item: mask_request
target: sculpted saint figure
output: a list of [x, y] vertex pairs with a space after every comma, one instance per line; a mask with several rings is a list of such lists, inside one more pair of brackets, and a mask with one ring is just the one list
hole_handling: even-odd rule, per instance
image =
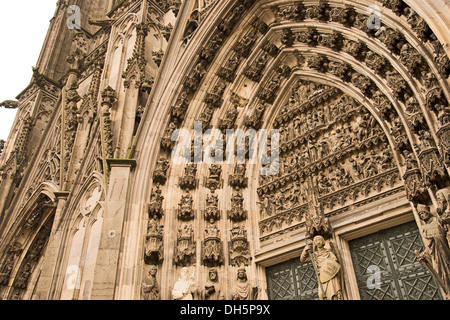
[[201, 292], [201, 300], [225, 300], [225, 298], [223, 292], [222, 287], [218, 281], [218, 273], [216, 269], [212, 268], [209, 272], [209, 280], [205, 283], [204, 288]]
[[197, 290], [196, 286], [194, 282], [194, 273], [190, 277], [188, 268], [183, 267], [181, 271], [181, 275], [177, 282], [174, 285], [172, 292], [172, 296], [174, 300], [195, 300], [193, 295]]
[[142, 284], [142, 289], [143, 299], [146, 300], [160, 300], [160, 295], [159, 286], [156, 277], [157, 271], [157, 267], [155, 266], [151, 266], [148, 273], [148, 277], [146, 278]]
[[415, 253], [419, 261], [426, 266], [426, 267], [435, 278], [445, 293], [446, 299], [450, 299], [450, 249], [446, 237], [446, 233], [443, 227], [441, 218], [433, 216], [430, 211], [430, 207], [419, 204], [417, 210], [420, 218], [424, 223], [421, 228], [425, 241], [425, 248], [424, 252], [419, 253], [416, 249]]
[[341, 282], [339, 271], [341, 267], [336, 256], [331, 249], [325, 247], [325, 239], [321, 236], [316, 236], [313, 240], [313, 249], [309, 244], [305, 246], [300, 258], [301, 263], [311, 262], [310, 252], [312, 254], [313, 264], [314, 264], [318, 273], [319, 289], [319, 300], [343, 300]]
[[232, 300], [257, 300], [258, 294], [258, 288], [256, 287], [252, 287], [248, 280], [245, 268], [240, 268], [237, 272], [237, 281], [234, 286], [232, 292]]

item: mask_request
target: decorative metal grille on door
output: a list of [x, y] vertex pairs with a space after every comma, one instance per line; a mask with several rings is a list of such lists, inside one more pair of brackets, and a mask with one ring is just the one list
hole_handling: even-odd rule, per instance
[[318, 289], [317, 278], [315, 274], [314, 269], [311, 263], [305, 264], [300, 264], [299, 257], [274, 266], [266, 268], [266, 274], [268, 285], [268, 295], [270, 300], [318, 300]]
[[436, 282], [422, 264], [417, 261], [414, 250], [423, 251], [423, 243], [415, 221], [396, 227], [378, 232], [349, 242], [350, 249], [360, 294], [362, 300], [441, 300], [442, 296]]

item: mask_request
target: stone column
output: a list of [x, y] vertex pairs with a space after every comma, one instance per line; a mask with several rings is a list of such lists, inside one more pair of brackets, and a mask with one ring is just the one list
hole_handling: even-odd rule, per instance
[[[35, 292], [32, 297], [32, 300], [42, 300], [59, 299], [59, 297], [55, 297], [54, 286], [51, 285], [58, 279], [56, 272], [57, 266], [59, 259], [59, 252], [62, 240], [64, 230], [62, 220], [65, 204], [69, 195], [69, 192], [55, 192], [55, 196], [57, 197], [57, 204], [55, 216], [44, 259], [42, 266], [42, 270], [37, 284]], [[64, 278], [65, 273], [60, 276]]]
[[94, 278], [91, 297], [92, 300], [113, 300], [115, 296], [116, 278], [119, 271], [119, 259], [122, 239], [123, 237], [123, 227], [125, 219], [126, 203], [127, 203], [129, 183], [131, 171], [136, 165], [135, 160], [121, 159], [108, 159], [107, 162], [110, 168], [110, 176], [108, 186], [107, 197], [105, 203], [105, 209], [96, 267], [94, 273]]

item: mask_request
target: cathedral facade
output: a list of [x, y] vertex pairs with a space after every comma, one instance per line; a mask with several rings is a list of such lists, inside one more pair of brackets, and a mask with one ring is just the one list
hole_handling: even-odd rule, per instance
[[0, 106], [17, 109], [17, 115], [0, 157], [0, 298], [6, 300], [174, 300], [184, 299], [333, 300], [450, 300], [450, 4], [444, 0], [82, 0], [59, 1], [30, 83], [14, 100], [5, 101]]

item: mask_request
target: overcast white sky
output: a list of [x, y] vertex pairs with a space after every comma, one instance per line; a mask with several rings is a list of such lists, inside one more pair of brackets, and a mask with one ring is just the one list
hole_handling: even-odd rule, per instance
[[[7, 100], [14, 100], [17, 95], [25, 89], [30, 82], [32, 74], [32, 69], [36, 64], [49, 26], [49, 22], [55, 12], [57, 0], [28, 0], [14, 1], [0, 0], [0, 41], [1, 45], [0, 54], [0, 102]], [[7, 140], [16, 111], [2, 108], [0, 108], [0, 139]]]

